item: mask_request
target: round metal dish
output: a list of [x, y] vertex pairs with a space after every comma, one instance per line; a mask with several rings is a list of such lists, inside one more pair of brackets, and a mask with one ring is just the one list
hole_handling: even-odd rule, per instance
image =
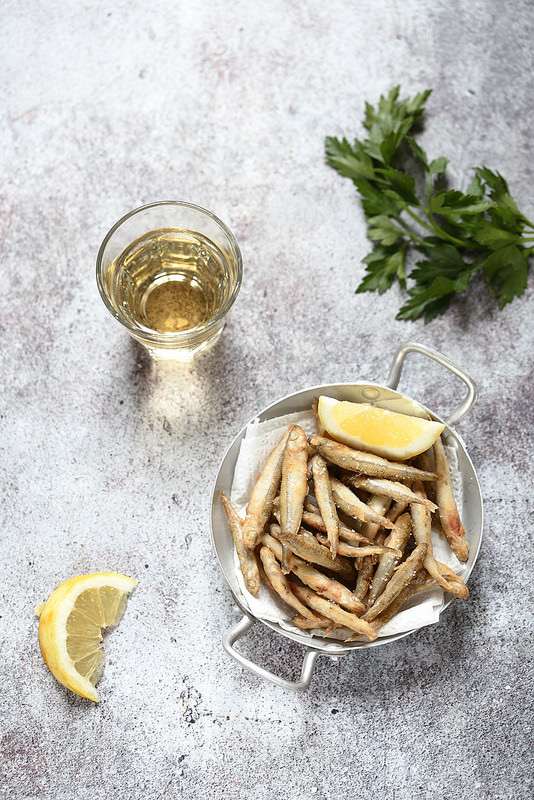
[[[479, 552], [483, 526], [483, 509], [479, 482], [463, 441], [453, 428], [470, 410], [476, 399], [476, 386], [469, 376], [441, 354], [423, 345], [409, 342], [400, 346], [394, 356], [389, 376], [385, 385], [363, 382], [320, 385], [299, 391], [273, 403], [254, 418], [263, 421], [294, 412], [311, 409], [312, 399], [320, 394], [357, 402], [370, 402], [409, 413], [410, 404], [424, 408], [434, 419], [445, 423], [444, 437], [448, 445], [456, 449], [459, 472], [462, 484], [462, 500], [459, 510], [470, 546], [470, 550], [465, 580], [471, 573]], [[223, 646], [241, 665], [258, 675], [285, 688], [299, 691], [308, 688], [312, 677], [315, 660], [321, 654], [338, 657], [359, 649], [384, 645], [413, 633], [417, 629], [379, 638], [371, 642], [356, 642], [346, 643], [308, 636], [297, 629], [289, 632], [278, 624], [258, 618], [251, 612], [237, 579], [233, 550], [233, 542], [219, 497], [220, 490], [230, 495], [234, 471], [241, 444], [248, 422], [237, 435], [224, 457], [216, 478], [212, 496], [211, 519], [212, 538], [219, 563], [243, 616], [236, 625], [223, 636]], [[431, 411], [407, 396], [396, 391], [405, 358], [410, 352], [418, 352], [434, 360], [463, 380], [467, 388], [466, 397], [446, 422]], [[270, 672], [238, 652], [233, 646], [258, 620], [283, 636], [300, 643], [306, 648], [300, 680], [292, 682]], [[452, 595], [446, 595], [445, 607], [453, 600]]]

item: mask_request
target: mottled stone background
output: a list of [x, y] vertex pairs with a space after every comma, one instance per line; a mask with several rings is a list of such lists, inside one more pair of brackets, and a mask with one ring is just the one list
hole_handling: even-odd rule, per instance
[[[533, 286], [501, 313], [480, 285], [432, 324], [396, 322], [400, 290], [380, 296], [355, 294], [368, 244], [364, 220], [352, 185], [323, 164], [325, 135], [360, 136], [364, 103], [399, 83], [407, 94], [433, 87], [421, 142], [432, 156], [448, 155], [451, 181], [465, 188], [473, 165], [485, 164], [502, 172], [524, 212], [534, 216], [532, 138], [534, 126], [533, 66], [534, 4], [496, 0], [333, 0], [205, 0], [96, 2], [4, 0], [0, 8], [2, 149], [0, 154], [2, 523], [0, 536], [1, 742], [0, 797], [78, 800], [116, 798], [227, 798], [231, 800], [393, 798], [532, 798], [532, 444]], [[385, 380], [396, 344], [409, 338], [434, 346], [470, 372], [480, 388], [479, 404], [459, 426], [480, 477], [487, 516], [482, 550], [469, 584], [472, 597], [449, 607], [439, 624], [385, 647], [360, 652], [335, 662], [320, 657], [309, 692], [290, 694], [244, 672], [221, 648], [221, 636], [239, 617], [215, 558], [209, 532], [210, 491], [223, 453], [239, 429], [256, 411], [288, 392], [314, 384], [358, 379]], [[229, 223], [242, 247], [246, 272], [242, 290], [221, 343], [191, 366], [173, 370], [151, 363], [103, 308], [94, 279], [95, 254], [109, 226], [130, 209], [157, 199], [185, 199], [209, 208]], [[109, 569], [124, 572], [140, 581], [121, 626], [108, 637], [100, 705], [81, 700], [57, 684], [40, 659], [34, 608], [60, 581], [79, 573]], [[415, 356], [407, 367], [401, 388], [446, 415], [463, 391], [458, 381]], [[269, 668], [294, 679], [299, 673], [303, 649], [257, 624], [241, 649]]]

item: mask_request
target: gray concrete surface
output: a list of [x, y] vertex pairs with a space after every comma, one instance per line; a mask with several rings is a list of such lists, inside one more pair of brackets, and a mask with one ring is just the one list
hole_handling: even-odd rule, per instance
[[[355, 294], [368, 244], [363, 216], [351, 185], [322, 163], [325, 135], [360, 136], [363, 105], [399, 82], [406, 94], [433, 87], [422, 143], [433, 156], [449, 156], [451, 180], [465, 187], [474, 164], [487, 164], [505, 175], [520, 206], [532, 217], [534, 98], [532, 88], [534, 7], [531, 2], [467, 1], [256, 2], [76, 2], [5, 0], [0, 11], [2, 33], [0, 234], [2, 246], [0, 311], [2, 500], [0, 618], [2, 689], [0, 697], [1, 797], [22, 799], [189, 798], [244, 800], [319, 798], [532, 798], [532, 614], [531, 610], [533, 286], [501, 313], [480, 286], [432, 324], [396, 322], [400, 290], [380, 296]], [[310, 691], [293, 695], [244, 672], [221, 648], [221, 635], [240, 618], [213, 553], [209, 529], [210, 490], [226, 447], [251, 415], [280, 396], [323, 381], [385, 380], [396, 344], [412, 338], [437, 348], [471, 373], [481, 390], [478, 405], [459, 426], [481, 480], [486, 514], [485, 536], [466, 602], [450, 605], [439, 624], [386, 647], [369, 650], [333, 662], [320, 657]], [[93, 266], [101, 240], [113, 222], [135, 206], [158, 199], [184, 199], [209, 208], [230, 225], [242, 247], [245, 269], [243, 288], [220, 344], [188, 368], [152, 364], [107, 313], [97, 293]], [[139, 580], [122, 624], [106, 640], [107, 661], [97, 707], [57, 685], [40, 658], [34, 607], [61, 581], [75, 574], [112, 569]], [[415, 356], [400, 387], [445, 415], [456, 403], [462, 386]], [[257, 625], [242, 644], [242, 651], [293, 680], [299, 672], [303, 649]]]

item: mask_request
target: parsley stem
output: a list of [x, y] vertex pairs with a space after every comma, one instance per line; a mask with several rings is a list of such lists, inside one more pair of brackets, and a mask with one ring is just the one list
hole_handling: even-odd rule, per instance
[[[464, 241], [460, 240], [444, 231], [436, 222], [431, 222], [437, 234], [442, 238], [446, 239], [452, 243], [458, 246], [462, 247], [473, 246], [471, 245], [467, 245]], [[477, 249], [479, 249], [477, 245]]]
[[472, 273], [476, 272], [484, 263], [486, 259], [487, 254], [485, 254], [482, 256], [476, 261], [471, 265], [471, 269]]
[[[408, 233], [412, 240], [417, 242], [421, 244], [423, 243], [423, 239], [416, 233], [412, 226], [411, 226], [398, 215], [395, 218], [399, 225]], [[419, 218], [415, 217], [417, 220]]]
[[[430, 232], [435, 234], [442, 239], [450, 242], [461, 248], [475, 250], [484, 250], [484, 246], [471, 242], [467, 242], [459, 239], [448, 233], [436, 223], [430, 212], [421, 204], [418, 206], [428, 219], [430, 224], [427, 223], [422, 219], [413, 211], [407, 207], [405, 209], [408, 214], [424, 228]], [[420, 242], [425, 240], [417, 239]]]
[[[408, 207], [406, 207], [405, 210], [417, 223], [428, 231], [433, 233], [433, 229], [413, 211]], [[420, 208], [424, 211], [424, 208], [421, 204]]]
[[441, 238], [445, 239], [458, 246], [463, 247], [469, 246], [463, 241], [455, 237], [448, 233], [436, 223], [431, 213], [428, 209], [424, 208], [424, 212], [428, 219], [433, 229]]
[[[411, 217], [430, 233], [437, 234], [440, 238], [450, 242], [461, 247], [476, 247], [473, 245], [468, 245], [464, 242], [441, 228], [434, 219], [429, 211], [420, 203], [419, 207], [428, 220], [429, 224], [422, 219], [413, 211], [409, 208], [405, 209]], [[476, 245], [477, 250], [483, 249], [477, 245]]]
[[467, 241], [459, 239], [446, 231], [436, 222], [431, 212], [426, 207], [421, 207], [432, 227], [424, 226], [436, 233], [439, 237], [452, 243], [459, 247], [474, 250], [484, 250], [484, 247], [472, 241]]

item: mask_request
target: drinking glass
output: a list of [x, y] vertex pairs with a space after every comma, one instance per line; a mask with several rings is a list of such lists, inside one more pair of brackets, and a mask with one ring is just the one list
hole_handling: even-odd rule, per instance
[[221, 334], [228, 315], [238, 295], [242, 279], [242, 256], [235, 237], [226, 225], [211, 212], [193, 204], [179, 201], [161, 201], [142, 206], [125, 215], [108, 232], [98, 252], [96, 270], [98, 289], [107, 308], [133, 338], [140, 342], [153, 357], [190, 361], [215, 343]]

